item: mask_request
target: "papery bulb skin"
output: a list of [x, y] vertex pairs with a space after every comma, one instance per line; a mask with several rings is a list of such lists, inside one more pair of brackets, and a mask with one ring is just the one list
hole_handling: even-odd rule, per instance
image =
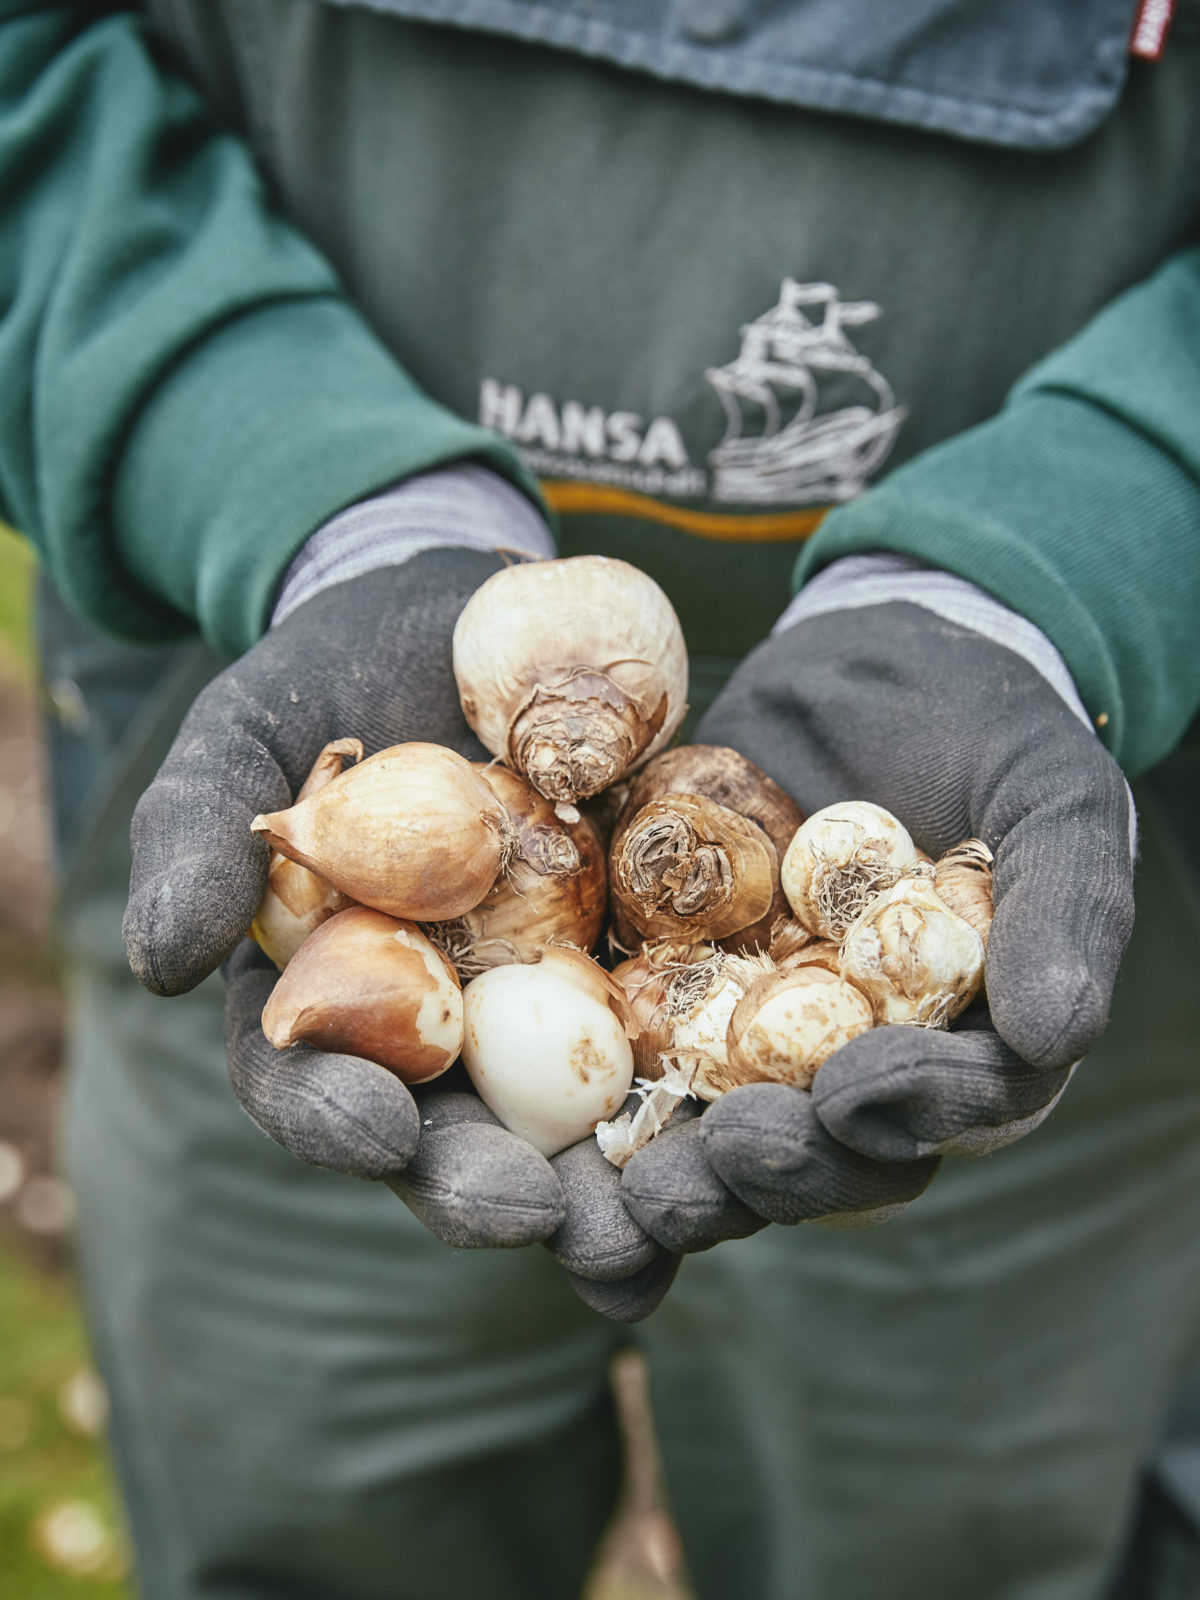
[[[283, 970], [307, 937], [327, 919], [354, 904], [353, 900], [322, 878], [276, 851], [272, 853], [266, 888], [249, 933], [279, 969]], [[359, 762], [363, 755], [363, 745], [358, 739], [348, 738], [328, 743], [321, 751], [296, 797], [297, 803], [318, 792], [342, 772], [344, 761]]]
[[414, 925], [357, 905], [329, 919], [306, 940], [274, 987], [263, 1013], [263, 1028], [268, 1040], [280, 1050], [303, 1040], [318, 1049], [355, 1055], [376, 1062], [410, 1084], [429, 1082], [450, 1067], [463, 1045], [463, 1007], [461, 987], [452, 966]]
[[980, 934], [946, 906], [926, 878], [903, 879], [872, 901], [848, 931], [841, 948], [840, 973], [864, 992], [872, 1003], [876, 1024], [909, 1023], [944, 1028], [967, 1007], [983, 987], [984, 949]]
[[728, 1069], [728, 1025], [741, 998], [751, 985], [775, 969], [769, 957], [730, 955], [718, 950], [710, 959], [674, 976], [667, 995], [672, 1015], [670, 1055], [683, 1079], [689, 1079], [692, 1092], [703, 1100], [719, 1098]]
[[802, 1090], [810, 1087], [818, 1069], [838, 1049], [872, 1026], [872, 1007], [867, 999], [857, 988], [826, 967], [810, 962], [763, 978], [744, 994], [730, 1021], [727, 1045], [728, 1067], [714, 1085], [724, 1090], [747, 1083], [780, 1082]]
[[823, 808], [809, 816], [786, 849], [781, 868], [782, 888], [796, 918], [813, 933], [824, 938], [839, 939], [873, 897], [889, 888], [903, 875], [918, 869], [918, 854], [905, 828], [890, 812], [869, 802], [849, 801]]
[[571, 806], [606, 789], [667, 744], [686, 712], [687, 656], [679, 621], [662, 590], [646, 574], [618, 559], [591, 555], [511, 566], [492, 576], [468, 601], [453, 632], [453, 663], [464, 714], [485, 747], [526, 778], [549, 800]]
[[355, 901], [399, 918], [421, 921], [459, 916], [483, 900], [512, 851], [512, 832], [504, 808], [484, 778], [454, 751], [432, 744], [415, 742], [389, 747], [342, 774], [316, 794], [285, 811], [256, 818], [251, 827], [284, 855], [315, 872]]
[[985, 843], [977, 839], [967, 839], [950, 849], [935, 863], [933, 884], [935, 891], [948, 907], [967, 922], [980, 936], [986, 949], [993, 913], [993, 854]]
[[607, 863], [598, 831], [587, 815], [566, 823], [556, 812], [554, 804], [538, 794], [525, 779], [495, 763], [473, 763], [506, 809], [512, 831], [512, 846], [507, 864], [483, 899], [459, 918], [425, 925], [428, 936], [450, 957], [464, 982], [496, 965], [536, 961], [548, 944], [567, 944], [589, 953], [598, 941], [607, 912]]
[[598, 1123], [612, 1116], [624, 1101], [634, 1076], [630, 1029], [637, 1033], [623, 996], [595, 964], [568, 952], [549, 950], [536, 965], [512, 965], [491, 969], [468, 983], [464, 991], [463, 1063], [479, 1096], [503, 1124], [548, 1157], [589, 1136]]
[[766, 949], [775, 923], [789, 913], [780, 885], [780, 859], [803, 819], [803, 812], [785, 792], [744, 756], [726, 747], [696, 745], [669, 750], [656, 757], [637, 778], [610, 847], [610, 880], [617, 942], [629, 949], [639, 938], [707, 941], [733, 952]]
[[712, 958], [715, 952], [712, 946], [701, 944], [686, 945], [665, 940], [645, 945], [639, 955], [622, 962], [613, 968], [612, 976], [625, 992], [641, 1031], [634, 1043], [635, 1074], [640, 1079], [655, 1080], [663, 1075], [662, 1055], [670, 1049], [673, 1037], [671, 991], [674, 980], [689, 969]]

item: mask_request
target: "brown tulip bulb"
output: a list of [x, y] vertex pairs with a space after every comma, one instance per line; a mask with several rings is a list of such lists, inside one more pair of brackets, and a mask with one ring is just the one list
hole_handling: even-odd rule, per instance
[[[271, 855], [266, 888], [249, 933], [279, 969], [284, 968], [310, 933], [335, 913], [349, 908], [355, 902], [321, 877], [276, 851]], [[296, 797], [297, 803], [315, 794], [342, 773], [344, 760], [361, 761], [364, 749], [360, 740], [350, 738], [331, 742], [322, 749]]]
[[387, 748], [336, 778], [314, 795], [281, 812], [256, 818], [251, 827], [279, 851], [323, 877], [354, 901], [398, 917], [414, 920], [438, 920], [463, 914], [482, 901], [512, 853], [513, 833], [504, 808], [485, 779], [463, 758], [442, 746], [416, 742]]
[[360, 905], [331, 917], [307, 939], [279, 979], [265, 1007], [262, 1022], [267, 1039], [280, 1050], [303, 1040], [321, 1050], [361, 1056], [391, 1070], [408, 1084], [424, 1083], [442, 1074], [458, 1056], [463, 1040], [463, 1006], [460, 982], [450, 963], [414, 925]]

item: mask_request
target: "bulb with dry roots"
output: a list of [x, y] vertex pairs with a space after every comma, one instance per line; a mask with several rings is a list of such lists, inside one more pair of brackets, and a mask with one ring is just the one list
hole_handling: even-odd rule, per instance
[[[350, 907], [355, 902], [321, 877], [276, 851], [271, 856], [266, 887], [249, 934], [282, 971], [308, 936], [331, 916]], [[297, 803], [318, 792], [342, 773], [344, 761], [361, 762], [364, 747], [359, 739], [349, 738], [328, 743], [321, 751], [296, 797]]]
[[891, 887], [904, 874], [921, 870], [918, 854], [907, 831], [890, 812], [869, 802], [853, 801], [827, 806], [809, 816], [791, 841], [784, 857], [781, 872], [783, 889], [796, 918], [813, 933], [825, 938], [840, 939], [873, 897]]
[[[613, 969], [612, 976], [626, 995], [640, 1030], [634, 1045], [635, 1070], [639, 1078], [653, 1081], [663, 1073], [662, 1057], [672, 1047], [674, 1019], [680, 1004], [678, 997], [688, 987], [688, 975], [702, 965], [709, 974], [712, 968], [707, 965], [717, 953], [711, 945], [662, 940], [645, 944], [639, 955], [621, 963]], [[709, 980], [707, 976], [702, 981], [705, 986]]]
[[821, 961], [836, 960], [836, 946], [826, 945], [808, 962], [778, 968], [767, 955], [747, 956], [714, 951], [688, 965], [676, 963], [666, 977], [663, 997], [655, 1014], [654, 1027], [666, 1036], [659, 1053], [665, 1066], [653, 1081], [648, 1074], [639, 1079], [642, 1106], [596, 1129], [601, 1150], [614, 1165], [622, 1166], [660, 1131], [685, 1097], [712, 1101], [744, 1083], [780, 1082], [807, 1089], [817, 1069], [834, 1051], [871, 1026], [871, 1006], [864, 996]]
[[457, 1057], [463, 1041], [463, 1002], [459, 980], [449, 962], [412, 924], [357, 905], [330, 918], [306, 940], [279, 979], [263, 1011], [262, 1024], [267, 1039], [279, 1050], [304, 1040], [318, 1049], [356, 1055], [380, 1064], [410, 1084], [427, 1082], [443, 1073]]
[[801, 1089], [810, 1087], [818, 1069], [838, 1049], [872, 1026], [872, 1008], [864, 993], [825, 966], [812, 962], [764, 975], [742, 996], [730, 1020], [727, 1038], [727, 1070], [710, 1076], [710, 1087], [723, 1092], [738, 1085], [756, 1082], [779, 1082]]
[[469, 982], [464, 991], [463, 1063], [479, 1096], [504, 1125], [549, 1157], [588, 1136], [600, 1121], [612, 1115], [623, 1102], [634, 1076], [631, 1040], [639, 1030], [622, 991], [600, 967], [579, 952], [555, 948], [546, 950], [537, 964], [495, 967]]
[[662, 590], [644, 572], [620, 560], [590, 555], [511, 566], [494, 575], [472, 596], [460, 616], [453, 635], [453, 665], [465, 717], [486, 748], [524, 776], [549, 800], [570, 806], [607, 788], [667, 744], [686, 712], [687, 656], [679, 621]]
[[514, 832], [503, 806], [483, 776], [454, 751], [432, 744], [416, 742], [391, 747], [361, 762], [288, 810], [255, 818], [251, 826], [277, 850], [321, 876], [353, 900], [394, 916], [419, 921], [455, 917], [475, 907], [489, 891], [514, 849]]
[[804, 815], [794, 801], [756, 766], [731, 748], [715, 746], [684, 746], [659, 755], [636, 780], [610, 849], [610, 876], [616, 938], [623, 948], [633, 948], [638, 938], [710, 941], [730, 950], [762, 949], [770, 940], [772, 927], [788, 910], [780, 885], [780, 860]]
[[589, 952], [600, 937], [607, 908], [607, 872], [605, 855], [597, 829], [587, 815], [569, 823], [519, 775], [495, 764], [473, 763], [504, 806], [513, 832], [513, 845], [505, 867], [481, 901], [459, 917], [423, 924], [423, 931], [451, 959], [464, 982], [497, 965], [536, 961], [545, 947], [564, 943]]
[[984, 972], [984, 946], [979, 933], [945, 905], [928, 879], [909, 876], [873, 900], [849, 930], [841, 948], [840, 973], [869, 996], [877, 1023], [912, 1023], [944, 1029], [980, 993]]

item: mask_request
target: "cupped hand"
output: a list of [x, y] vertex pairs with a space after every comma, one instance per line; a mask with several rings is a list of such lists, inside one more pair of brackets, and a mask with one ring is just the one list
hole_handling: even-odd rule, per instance
[[226, 1042], [231, 1084], [240, 1104], [262, 1129], [301, 1160], [354, 1176], [385, 1181], [438, 1237], [456, 1247], [513, 1248], [548, 1239], [584, 1300], [621, 1321], [645, 1315], [666, 1292], [676, 1262], [626, 1215], [616, 1169], [569, 1150], [552, 1163], [501, 1125], [474, 1094], [431, 1086], [412, 1093], [391, 1073], [370, 1061], [299, 1044], [277, 1051], [263, 1036], [260, 1017], [278, 973], [245, 934], [263, 896], [270, 851], [249, 828], [254, 816], [288, 807], [323, 745], [348, 735], [361, 739], [367, 754], [408, 739], [436, 742], [474, 759], [485, 755], [463, 718], [451, 665], [452, 628], [469, 595], [501, 564], [497, 556], [446, 548], [332, 587], [303, 604], [200, 694], [133, 819], [133, 870], [124, 930], [131, 967], [145, 986], [161, 996], [186, 992], [221, 964], [227, 981]]
[[980, 1154], [1017, 1139], [1044, 1121], [1107, 1020], [1115, 976], [1133, 923], [1131, 803], [1122, 773], [1092, 732], [1025, 658], [920, 606], [895, 602], [806, 619], [760, 646], [741, 666], [698, 728], [698, 740], [733, 745], [787, 789], [807, 812], [847, 799], [871, 799], [900, 817], [918, 845], [935, 857], [966, 837], [981, 837], [994, 852], [995, 911], [986, 958], [986, 1000], [946, 1032], [896, 1025], [868, 1030], [828, 1059], [808, 1092], [768, 1084], [740, 1087], [706, 1110], [697, 1129], [661, 1135], [628, 1164], [622, 1185], [631, 1212], [652, 1235], [674, 1251], [705, 1248], [723, 1233], [715, 1179], [761, 1219], [871, 1222], [893, 1215], [921, 1193], [944, 1154]]

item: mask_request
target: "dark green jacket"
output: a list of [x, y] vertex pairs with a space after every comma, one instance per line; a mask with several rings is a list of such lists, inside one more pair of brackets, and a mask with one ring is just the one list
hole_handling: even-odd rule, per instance
[[[998, 88], [958, 97], [958, 119], [928, 110], [957, 58], [968, 82], [980, 40], [945, 40], [924, 84], [920, 38], [947, 7], [929, 0], [893, 13], [881, 67], [857, 44], [853, 74], [834, 70], [863, 7], [821, 7], [823, 68], [784, 94], [739, 73], [735, 46], [708, 41], [723, 72], [701, 77], [545, 33], [549, 45], [412, 20], [430, 6], [361, 7], [301, 0], [160, 0], [151, 19], [120, 8], [4, 0], [0, 15], [0, 505], [35, 540], [64, 595], [101, 626], [148, 641], [199, 628], [225, 650], [244, 650], [262, 630], [281, 574], [308, 533], [341, 507], [418, 470], [471, 455], [526, 484], [521, 455], [558, 515], [563, 552], [597, 548], [632, 558], [662, 581], [682, 613], [698, 671], [720, 671], [762, 636], [785, 603], [799, 542], [821, 522], [803, 570], [851, 550], [895, 548], [964, 574], [1033, 619], [1056, 641], [1111, 749], [1134, 772], [1172, 748], [1200, 704], [1200, 254], [1200, 40], [1195, 5], [1184, 4], [1160, 64], [1113, 65], [1130, 0], [1102, 0], [1104, 92], [1051, 137], [1026, 117], [1042, 58], [1004, 50], [1013, 114], [984, 115]], [[830, 115], [829, 84], [893, 80], [839, 104], [861, 114]], [[1005, 8], [978, 0], [993, 31]], [[786, 45], [804, 68], [804, 36]]]

